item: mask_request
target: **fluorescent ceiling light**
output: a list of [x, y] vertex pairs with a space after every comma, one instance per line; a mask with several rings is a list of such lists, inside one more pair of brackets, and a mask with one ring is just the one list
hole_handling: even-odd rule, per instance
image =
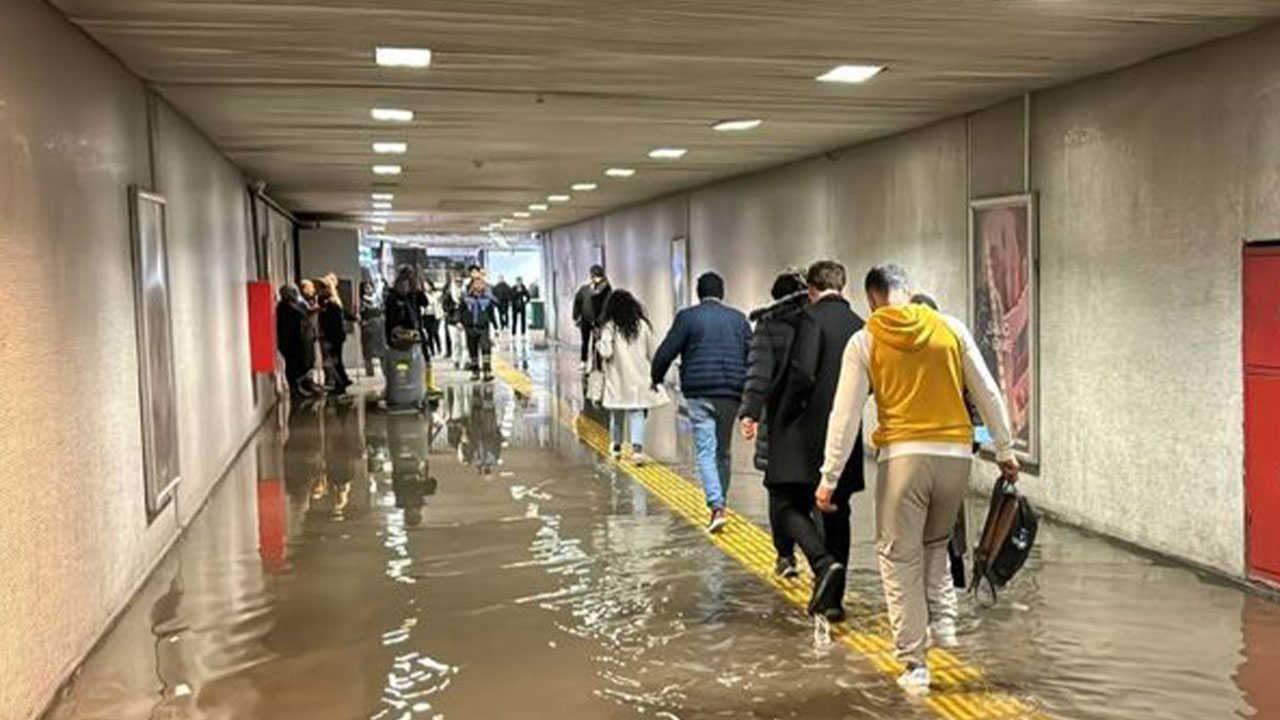
[[404, 142], [374, 142], [372, 146], [375, 153], [382, 154], [403, 154], [407, 151], [408, 145]]
[[582, 183], [576, 183], [571, 186], [571, 189], [575, 191], [588, 192], [596, 190], [598, 186], [596, 183], [589, 183], [586, 182]]
[[375, 58], [378, 66], [390, 67], [426, 68], [431, 64], [432, 54], [429, 49], [417, 48], [377, 47], [375, 51]]
[[414, 114], [412, 110], [389, 108], [373, 108], [370, 112], [372, 118], [377, 121], [386, 122], [411, 122], [414, 118]]
[[746, 118], [744, 119], [733, 119], [723, 120], [714, 124], [713, 129], [721, 132], [744, 131], [755, 129], [761, 125], [763, 121], [757, 118]]
[[389, 202], [374, 202], [372, 205], [373, 208], [377, 210], [392, 210], [393, 204]]
[[532, 215], [528, 212], [522, 211], [518, 211], [513, 213], [514, 218], [528, 218]]
[[375, 201], [390, 201], [394, 199], [394, 194], [390, 193], [375, 192], [371, 194], [371, 199]]
[[556, 194], [554, 195], [549, 195], [547, 198], [548, 201], [552, 203], [564, 203], [569, 202], [572, 196], [560, 194]]
[[656, 159], [677, 159], [681, 158], [687, 153], [687, 149], [679, 148], [664, 147], [654, 149], [649, 152], [648, 157]]
[[615, 168], [607, 168], [604, 173], [607, 176], [617, 178], [629, 178], [635, 175], [636, 171], [630, 168]]
[[884, 71], [884, 66], [862, 65], [838, 65], [815, 79], [825, 82], [848, 83], [864, 83]]
[[542, 212], [548, 210], [549, 205], [542, 203], [535, 203], [528, 206], [529, 210], [537, 212]]
[[372, 169], [375, 174], [380, 175], [399, 175], [402, 171], [402, 167], [399, 165], [375, 165]]

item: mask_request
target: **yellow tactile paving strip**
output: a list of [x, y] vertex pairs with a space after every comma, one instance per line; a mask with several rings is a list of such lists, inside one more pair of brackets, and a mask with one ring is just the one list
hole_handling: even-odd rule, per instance
[[[980, 669], [944, 649], [932, 649], [928, 657], [935, 690], [922, 701], [940, 717], [952, 720], [1048, 720], [1048, 716], [1023, 700], [990, 687], [984, 680]], [[702, 528], [708, 518], [701, 487], [658, 462], [638, 467], [627, 461], [614, 461], [610, 459], [608, 430], [589, 419], [578, 414], [561, 399], [556, 397], [562, 411], [560, 416], [585, 444], [643, 486], [691, 524]], [[807, 576], [787, 581], [773, 576], [775, 554], [769, 532], [730, 510], [728, 525], [721, 534], [707, 536], [711, 542], [798, 607], [806, 609], [812, 580]], [[847, 622], [832, 627], [832, 638], [855, 650], [886, 676], [895, 677], [903, 670], [894, 657], [885, 617], [860, 616], [854, 611]], [[530, 397], [534, 394], [534, 383], [527, 375], [505, 362], [495, 359], [495, 373], [518, 394]]]

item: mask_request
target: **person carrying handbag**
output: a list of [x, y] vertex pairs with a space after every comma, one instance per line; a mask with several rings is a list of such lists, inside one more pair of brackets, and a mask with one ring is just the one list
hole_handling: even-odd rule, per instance
[[665, 389], [660, 386], [653, 387], [650, 381], [650, 367], [656, 348], [656, 341], [643, 307], [629, 291], [617, 290], [611, 294], [602, 314], [602, 323], [596, 332], [595, 354], [599, 359], [603, 383], [600, 401], [609, 414], [613, 459], [623, 458], [624, 440], [629, 440], [632, 462], [641, 466], [648, 460], [644, 453], [645, 427], [648, 411], [670, 402]]

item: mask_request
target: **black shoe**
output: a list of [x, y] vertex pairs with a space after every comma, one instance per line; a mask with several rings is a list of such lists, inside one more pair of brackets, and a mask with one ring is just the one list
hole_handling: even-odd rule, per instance
[[481, 375], [479, 370], [472, 370], [470, 375], [472, 380], [481, 380]]
[[487, 383], [494, 381], [494, 375], [491, 373], [485, 373], [483, 376], [483, 381]]
[[787, 579], [798, 577], [799, 571], [794, 556], [779, 556], [776, 561], [774, 573], [775, 577]]
[[846, 618], [846, 612], [842, 606], [836, 605], [838, 606], [830, 607], [823, 611], [824, 617], [831, 623], [842, 623]]
[[816, 583], [807, 609], [810, 615], [825, 614], [828, 609], [839, 608], [842, 603], [842, 598], [839, 593], [845, 568], [841, 563], [833, 562], [820, 577]]

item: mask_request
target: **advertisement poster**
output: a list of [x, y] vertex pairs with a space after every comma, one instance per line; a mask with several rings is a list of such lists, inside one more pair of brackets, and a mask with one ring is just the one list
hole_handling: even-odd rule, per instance
[[673, 285], [674, 301], [673, 308], [676, 313], [690, 304], [690, 298], [688, 268], [688, 243], [686, 237], [676, 237], [671, 240], [671, 276]]
[[167, 256], [166, 207], [164, 198], [133, 188], [131, 194], [132, 235], [141, 404], [147, 515], [152, 519], [169, 504], [180, 476], [176, 398], [176, 383], [173, 348]]
[[1019, 459], [1032, 467], [1039, 464], [1038, 409], [1038, 327], [1037, 216], [1035, 195], [1026, 194], [973, 201], [970, 207], [970, 303], [972, 330], [988, 366], [1003, 392], [1008, 408]]

